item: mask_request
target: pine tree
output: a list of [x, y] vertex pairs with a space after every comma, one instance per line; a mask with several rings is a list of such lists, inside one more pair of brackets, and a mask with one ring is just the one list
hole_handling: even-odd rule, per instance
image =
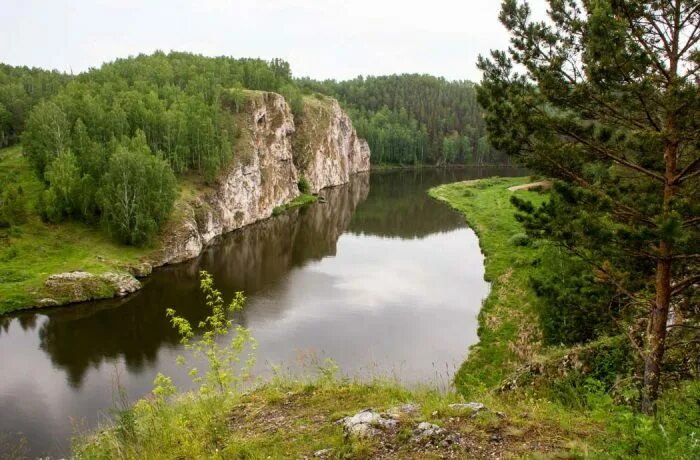
[[548, 21], [532, 21], [528, 5], [515, 0], [504, 0], [499, 18], [512, 35], [509, 51], [492, 51], [490, 59], [480, 58], [479, 67], [485, 73], [477, 96], [487, 112], [486, 122], [493, 146], [520, 158], [528, 167], [558, 180], [550, 202], [536, 210], [521, 202], [517, 203], [525, 213], [522, 217], [531, 233], [550, 238], [594, 266], [597, 278], [611, 285], [626, 299], [626, 314], [633, 325], [631, 339], [643, 361], [641, 410], [652, 413], [659, 393], [664, 355], [670, 329], [669, 316], [697, 302], [697, 287], [700, 280], [700, 154], [700, 93], [698, 89], [700, 66], [700, 3], [696, 0], [549, 0]]

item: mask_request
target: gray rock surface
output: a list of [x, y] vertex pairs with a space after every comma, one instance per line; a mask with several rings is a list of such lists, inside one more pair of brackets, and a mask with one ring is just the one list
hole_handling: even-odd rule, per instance
[[353, 436], [363, 438], [371, 438], [376, 436], [381, 433], [381, 429], [393, 429], [398, 425], [398, 421], [385, 414], [381, 414], [370, 409], [365, 409], [350, 417], [346, 417], [340, 421], [344, 428], [345, 436]]
[[107, 272], [99, 275], [82, 271], [73, 271], [49, 276], [44, 285], [44, 297], [38, 302], [38, 306], [49, 306], [84, 301], [108, 298], [116, 296], [124, 296], [141, 288], [140, 282], [130, 274], [126, 273]]
[[470, 410], [473, 412], [478, 412], [485, 409], [485, 405], [481, 403], [477, 402], [471, 402], [467, 403], [458, 403], [450, 404], [448, 407], [454, 410]]

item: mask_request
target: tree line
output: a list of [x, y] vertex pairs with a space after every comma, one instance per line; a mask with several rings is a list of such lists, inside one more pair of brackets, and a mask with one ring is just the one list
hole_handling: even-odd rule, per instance
[[[22, 141], [24, 153], [46, 188], [38, 200], [38, 212], [49, 222], [75, 219], [94, 224], [100, 223], [118, 239], [129, 244], [147, 244], [171, 212], [175, 197], [175, 176], [194, 173], [211, 182], [236, 153], [232, 150], [240, 131], [234, 116], [245, 105], [244, 89], [273, 91], [283, 94], [297, 118], [303, 114], [302, 95], [320, 91], [342, 100], [360, 135], [369, 141], [374, 163], [416, 164], [491, 163], [505, 158], [488, 143], [482, 113], [477, 103], [474, 85], [468, 82], [452, 82], [424, 75], [400, 75], [360, 78], [344, 82], [293, 79], [289, 64], [283, 60], [237, 59], [226, 57], [207, 57], [183, 52], [153, 53], [113, 61], [77, 76], [23, 67], [0, 66], [0, 147]], [[21, 197], [21, 190], [10, 190], [2, 197], [3, 209], [15, 209], [14, 202]], [[2, 211], [4, 223], [12, 222], [11, 211]], [[111, 199], [118, 190], [123, 190], [119, 200]]]
[[23, 105], [17, 104], [4, 135], [8, 143], [16, 141], [20, 133], [24, 153], [46, 188], [39, 199], [38, 210], [45, 220], [56, 222], [71, 218], [90, 223], [100, 223], [120, 241], [130, 244], [147, 244], [170, 214], [175, 198], [176, 176], [195, 172], [210, 182], [234, 154], [233, 144], [240, 133], [234, 118], [245, 102], [244, 89], [275, 91], [286, 95], [298, 111], [301, 94], [293, 85], [289, 64], [277, 58], [269, 62], [257, 59], [211, 58], [193, 54], [157, 52], [153, 54], [120, 59], [74, 77], [57, 73], [22, 69], [10, 69], [7, 83], [0, 94], [25, 94]]
[[467, 81], [452, 81], [428, 75], [404, 74], [400, 75], [359, 77], [347, 81], [298, 79], [297, 83], [303, 89], [324, 93], [340, 100], [347, 108], [359, 135], [368, 140], [372, 153], [372, 161], [376, 163], [409, 164], [436, 164], [495, 163], [507, 161], [507, 157], [492, 147], [488, 141], [482, 110], [477, 101], [475, 85]]
[[56, 71], [49, 71], [37, 68], [21, 67], [15, 67], [0, 63], [0, 148], [17, 143], [25, 125], [25, 121], [32, 108], [39, 102], [56, 94], [61, 87], [71, 79], [70, 75]]

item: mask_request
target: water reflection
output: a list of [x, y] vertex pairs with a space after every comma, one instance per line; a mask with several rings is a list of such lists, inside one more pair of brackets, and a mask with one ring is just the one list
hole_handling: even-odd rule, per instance
[[89, 303], [57, 309], [28, 312], [0, 318], [0, 432], [25, 433], [34, 455], [65, 455], [73, 429], [71, 419], [90, 428], [112, 404], [115, 376], [133, 399], [148, 393], [157, 372], [169, 373], [181, 387], [189, 382], [184, 371], [173, 364], [180, 349], [179, 340], [165, 317], [165, 308], [172, 308], [195, 323], [207, 314], [198, 286], [198, 271], [210, 271], [226, 297], [238, 290], [245, 291], [249, 302], [238, 320], [249, 327], [259, 343], [257, 373], [263, 373], [270, 362], [294, 367], [300, 356], [331, 356], [345, 371], [355, 374], [396, 374], [406, 382], [431, 380], [447, 366], [456, 366], [464, 358], [467, 347], [476, 341], [476, 316], [489, 286], [483, 281], [483, 261], [475, 235], [465, 227], [462, 217], [427, 197], [425, 189], [440, 183], [497, 174], [513, 174], [513, 170], [486, 169], [400, 171], [356, 176], [348, 185], [322, 191], [327, 202], [272, 218], [223, 237], [196, 260], [155, 271], [140, 292], [125, 299]]
[[[50, 356], [52, 364], [66, 370], [70, 386], [79, 388], [86, 371], [91, 367], [99, 366], [102, 361], [121, 357], [129, 373], [136, 373], [155, 362], [159, 348], [164, 345], [175, 346], [180, 340], [165, 316], [165, 309], [172, 307], [196, 325], [208, 312], [202, 308], [203, 300], [198, 288], [198, 271], [206, 270], [213, 274], [218, 287], [227, 297], [240, 290], [250, 297], [272, 285], [293, 268], [335, 253], [338, 238], [349, 224], [357, 204], [366, 198], [369, 188], [368, 174], [354, 176], [349, 186], [323, 190], [325, 203], [308, 208], [295, 210], [273, 219], [269, 219], [227, 235], [203, 253], [197, 260], [156, 271], [141, 291], [127, 299], [79, 304], [70, 308], [57, 309], [49, 313], [39, 330], [40, 348]], [[20, 323], [37, 323], [34, 314], [18, 317]], [[291, 304], [277, 301], [277, 315]], [[251, 312], [249, 308], [240, 321], [244, 323]]]

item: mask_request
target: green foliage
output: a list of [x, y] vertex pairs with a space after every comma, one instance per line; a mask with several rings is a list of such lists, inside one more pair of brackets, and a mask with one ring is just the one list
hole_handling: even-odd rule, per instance
[[70, 146], [70, 123], [64, 111], [54, 102], [42, 102], [31, 111], [27, 123], [27, 127], [22, 137], [25, 153], [36, 170], [38, 175], [42, 178], [46, 168], [61, 152]]
[[273, 217], [279, 215], [289, 210], [299, 207], [304, 207], [314, 203], [318, 201], [318, 198], [314, 195], [307, 194], [303, 194], [298, 196], [289, 202], [283, 205], [277, 206], [273, 209], [272, 213]]
[[26, 220], [26, 200], [24, 192], [21, 186], [17, 186], [9, 183], [2, 187], [3, 189], [0, 193], [0, 227], [8, 227], [22, 223]]
[[571, 257], [562, 250], [556, 250], [544, 255], [535, 262], [540, 264], [541, 269], [533, 275], [531, 281], [534, 291], [543, 300], [539, 304], [537, 312], [545, 343], [553, 345], [583, 343], [594, 339], [604, 334], [612, 333], [618, 329], [617, 322], [621, 320], [622, 306], [613, 289], [608, 285], [597, 281], [591, 268], [584, 263]]
[[523, 233], [517, 233], [515, 234], [509, 238], [508, 242], [510, 245], [517, 246], [527, 246], [531, 244], [531, 240], [529, 236], [527, 234]]
[[77, 210], [76, 205], [79, 199], [80, 186], [81, 182], [80, 171], [76, 157], [70, 150], [64, 150], [57, 155], [48, 166], [45, 172], [46, 182], [50, 184], [48, 188], [44, 191], [39, 204], [40, 208], [39, 211], [43, 218], [54, 223], [60, 222], [64, 217], [69, 216]]
[[[219, 340], [231, 334], [233, 323], [229, 316], [242, 310], [245, 303], [245, 298], [242, 292], [237, 292], [229, 304], [225, 305], [220, 291], [215, 290], [213, 277], [203, 270], [200, 274], [200, 287], [206, 298], [206, 306], [212, 310], [211, 314], [198, 324], [198, 329], [201, 333], [201, 337], [195, 339], [195, 330], [186, 318], [178, 317], [173, 309], [167, 309], [167, 315], [180, 335], [182, 344], [197, 357], [202, 355], [207, 361], [210, 368], [202, 378], [197, 368], [190, 369], [190, 375], [195, 383], [200, 385], [199, 393], [205, 396], [215, 393], [227, 395], [233, 394], [239, 389], [239, 385], [247, 378], [255, 362], [254, 351], [257, 345], [248, 330], [240, 324], [236, 326], [233, 336], [227, 346], [220, 345]], [[241, 357], [248, 346], [250, 350], [247, 359], [241, 364]], [[184, 365], [185, 359], [178, 356], [178, 362]]]
[[49, 71], [41, 69], [24, 67], [15, 67], [0, 63], [0, 148], [14, 144], [18, 141], [27, 121], [28, 116], [32, 108], [41, 101], [55, 95], [63, 85], [71, 79], [69, 75], [55, 71]]
[[300, 89], [296, 86], [290, 83], [283, 85], [279, 90], [279, 93], [284, 97], [286, 101], [289, 105], [295, 118], [298, 119], [304, 116], [304, 110], [303, 95]]
[[485, 127], [473, 84], [466, 81], [449, 81], [427, 75], [405, 74], [375, 77], [360, 77], [347, 81], [326, 80], [322, 82], [305, 79], [297, 80], [297, 84], [306, 90], [318, 92], [335, 97], [345, 104], [359, 135], [367, 140], [372, 152], [372, 162], [380, 164], [387, 163], [401, 164], [474, 163], [485, 163], [502, 162], [506, 158], [489, 146], [485, 136]]
[[[117, 60], [47, 88], [44, 101], [34, 105], [30, 113], [21, 115], [23, 121], [10, 129], [4, 127], [16, 114], [10, 112], [2, 91], [14, 87], [14, 79], [28, 79], [26, 72], [0, 66], [0, 144], [9, 136], [15, 138], [21, 131], [25, 153], [40, 178], [46, 181], [47, 190], [39, 199], [39, 209], [48, 221], [57, 222], [69, 216], [90, 223], [103, 219], [120, 241], [141, 245], [151, 238], [165, 218], [162, 211], [170, 209], [169, 184], [172, 174], [164, 172], [159, 184], [164, 190], [144, 198], [138, 206], [124, 203], [116, 205], [104, 197], [115, 191], [115, 167], [127, 168], [123, 158], [116, 162], [109, 158], [124, 149], [130, 150], [130, 139], [139, 138], [141, 158], [157, 157], [163, 159], [176, 174], [198, 173], [209, 183], [214, 182], [222, 167], [232, 161], [234, 140], [240, 133], [233, 116], [244, 108], [246, 98], [243, 88], [281, 92], [286, 95], [293, 110], [298, 114], [303, 109], [300, 90], [292, 83], [289, 64], [279, 59], [268, 62], [257, 59], [209, 58], [191, 53], [157, 53]], [[151, 160], [140, 174], [132, 167], [129, 177], [120, 179], [122, 184], [141, 180], [138, 175], [151, 177], [163, 167]], [[144, 200], [155, 200], [154, 205], [146, 205]], [[70, 159], [61, 153], [72, 151]]]
[[[520, 219], [531, 236], [551, 240], [594, 268], [597, 280], [608, 284], [625, 307], [622, 319], [631, 339], [642, 344], [645, 396], [641, 404], [647, 413], [653, 413], [653, 402], [659, 393], [666, 343], [668, 319], [677, 304], [688, 326], [696, 327], [700, 318], [696, 309], [683, 309], [695, 298], [697, 289], [686, 283], [700, 279], [700, 226], [696, 225], [700, 209], [700, 117], [700, 86], [696, 77], [700, 53], [700, 12], [693, 1], [660, 2], [602, 0], [593, 2], [551, 1], [546, 22], [533, 20], [527, 1], [505, 0], [499, 18], [509, 32], [512, 46], [506, 51], [492, 51], [490, 57], [478, 59], [484, 77], [477, 96], [485, 111], [490, 142], [541, 175], [556, 179], [549, 202], [537, 208], [521, 206]], [[576, 300], [565, 294], [563, 301], [577, 303], [590, 296], [586, 291]], [[579, 288], [592, 283], [580, 276], [575, 276]], [[593, 310], [601, 313], [602, 298], [593, 304]], [[590, 320], [579, 312], [573, 317]]]
[[305, 176], [301, 176], [298, 181], [298, 187], [299, 191], [303, 194], [308, 194], [311, 192], [311, 188], [310, 184], [308, 180]]
[[700, 442], [697, 437], [700, 430], [700, 381], [690, 381], [667, 391], [657, 404], [657, 413], [653, 417], [644, 415], [616, 403], [610, 395], [600, 389], [588, 392], [588, 404], [592, 407], [593, 418], [606, 423], [609, 439], [605, 446], [605, 454], [610, 458], [634, 458], [691, 460], [700, 457]]
[[176, 195], [176, 183], [174, 175], [166, 161], [152, 155], [144, 143], [144, 138], [134, 138], [130, 146], [119, 146], [116, 152], [111, 157], [99, 191], [98, 199], [102, 210], [102, 218], [108, 229], [120, 240], [128, 244], [142, 245], [148, 243], [168, 217], [172, 209]]

